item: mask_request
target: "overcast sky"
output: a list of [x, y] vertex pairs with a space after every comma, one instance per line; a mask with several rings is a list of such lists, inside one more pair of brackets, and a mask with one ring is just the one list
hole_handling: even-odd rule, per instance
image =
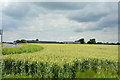
[[74, 41], [80, 38], [85, 38], [85, 41], [87, 41], [91, 38], [96, 38], [97, 41], [110, 42], [117, 42], [118, 40], [118, 3], [116, 2], [89, 2], [91, 3], [85, 2], [12, 2], [8, 4], [3, 6], [2, 11], [2, 27], [4, 31], [4, 41], [14, 41], [18, 39], [34, 39], [38, 38], [40, 40], [60, 41]]

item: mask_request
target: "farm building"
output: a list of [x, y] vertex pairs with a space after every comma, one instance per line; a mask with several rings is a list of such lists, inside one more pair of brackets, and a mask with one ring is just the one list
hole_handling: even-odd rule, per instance
[[80, 42], [62, 42], [65, 44], [80, 44]]
[[64, 44], [80, 44], [80, 42], [73, 42], [67, 41], [63, 42], [51, 41], [42, 41], [30, 40], [25, 40], [21, 42], [24, 43], [50, 43], [61, 44], [61, 43]]
[[39, 41], [31, 40], [27, 40], [27, 43], [55, 43], [59, 44], [59, 42], [53, 41]]

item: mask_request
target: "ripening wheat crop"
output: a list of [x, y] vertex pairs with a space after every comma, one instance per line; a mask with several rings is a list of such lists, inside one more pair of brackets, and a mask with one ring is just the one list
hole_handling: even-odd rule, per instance
[[[28, 53], [17, 54], [3, 55], [2, 58], [5, 59], [9, 58], [13, 59], [20, 60], [24, 61], [27, 60], [31, 62], [35, 61], [40, 62], [56, 63], [59, 65], [63, 65], [65, 63], [69, 63], [74, 62], [72, 61], [78, 59], [78, 60], [90, 58], [96, 58], [102, 60], [107, 60], [105, 59], [112, 61], [118, 61], [118, 45], [99, 45], [95, 44], [97, 45], [91, 44], [92, 45], [84, 44], [31, 44], [29, 45], [33, 45], [42, 46], [44, 49], [43, 50], [31, 53], [30, 52]], [[31, 47], [30, 49], [32, 49]]]
[[26, 44], [25, 46], [25, 43], [23, 47], [13, 48], [6, 49], [8, 48], [6, 48], [2, 51], [6, 54], [2, 55], [3, 63], [3, 70], [2, 68], [4, 78], [19, 78], [24, 77], [29, 78], [33, 77], [42, 78], [91, 78], [89, 77], [94, 78], [116, 78], [119, 72], [118, 71], [118, 45], [98, 45], [90, 44], [92, 45], [84, 44]]

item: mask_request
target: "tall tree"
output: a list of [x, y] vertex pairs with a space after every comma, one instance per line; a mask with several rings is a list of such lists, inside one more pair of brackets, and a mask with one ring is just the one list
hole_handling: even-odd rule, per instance
[[39, 39], [36, 39], [36, 41], [39, 41]]
[[23, 40], [22, 38], [21, 43], [27, 43], [27, 42], [24, 38]]
[[91, 39], [86, 43], [91, 44], [96, 44], [96, 40], [95, 39]]
[[18, 43], [22, 42], [19, 40], [14, 41], [17, 43]]
[[85, 43], [84, 38], [82, 38], [74, 42], [81, 42], [79, 43], [84, 44]]

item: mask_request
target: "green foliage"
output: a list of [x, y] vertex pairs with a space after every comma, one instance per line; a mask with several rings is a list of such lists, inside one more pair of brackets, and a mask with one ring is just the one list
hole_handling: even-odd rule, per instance
[[80, 71], [76, 72], [75, 77], [76, 78], [93, 78], [95, 76], [95, 72], [93, 70], [89, 70], [84, 72], [78, 72]]
[[39, 41], [39, 39], [36, 39], [36, 41]]
[[21, 41], [20, 40], [16, 40], [16, 43], [20, 43]]
[[69, 65], [71, 64], [65, 64], [62, 66], [58, 66], [58, 65], [54, 63], [50, 64], [46, 63], [39, 62], [41, 63], [34, 62], [30, 63], [27, 61], [23, 62], [21, 61], [17, 61], [10, 59], [8, 59], [3, 61], [3, 75], [4, 79], [6, 77], [11, 77], [8, 75], [12, 75], [13, 77], [17, 77], [15, 76], [19, 75], [18, 78], [20, 75], [24, 75], [25, 77], [29, 77], [34, 78], [32, 77], [41, 78], [117, 78], [118, 72], [117, 62], [111, 62], [107, 60], [105, 61], [100, 60], [96, 59], [85, 59], [81, 61], [77, 60], [74, 61], [73, 64]]
[[91, 44], [96, 44], [96, 40], [95, 39], [91, 39], [86, 43]]
[[84, 38], [82, 38], [74, 42], [81, 42], [79, 43], [84, 44], [85, 43]]
[[30, 53], [39, 51], [43, 49], [44, 48], [38, 45], [24, 45], [20, 47], [7, 48], [3, 48], [2, 51], [3, 56], [4, 55], [13, 54], [17, 54], [26, 53]]

